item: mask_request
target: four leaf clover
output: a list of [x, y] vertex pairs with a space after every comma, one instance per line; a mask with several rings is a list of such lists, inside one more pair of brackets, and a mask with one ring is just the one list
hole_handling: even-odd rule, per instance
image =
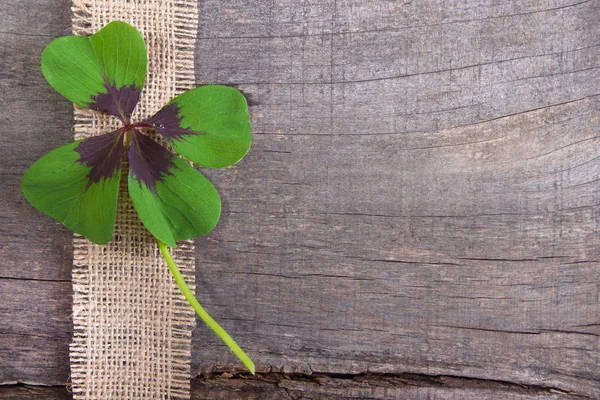
[[246, 99], [239, 91], [226, 86], [208, 85], [189, 90], [173, 99], [152, 117], [140, 122], [131, 122], [131, 116], [141, 96], [147, 70], [147, 56], [143, 37], [135, 28], [123, 22], [117, 21], [110, 23], [92, 36], [69, 36], [56, 39], [47, 46], [42, 55], [42, 73], [54, 89], [76, 105], [110, 114], [119, 119], [123, 126], [114, 131], [65, 145], [49, 152], [27, 170], [21, 182], [22, 191], [30, 203], [41, 211], [97, 244], [107, 243], [113, 236], [121, 175], [126, 156], [129, 165], [128, 192], [141, 221], [154, 237], [181, 291], [199, 316], [229, 347], [251, 372], [255, 373], [254, 363], [218, 323], [211, 318], [194, 297], [174, 262], [167, 246], [176, 247], [176, 242], [206, 234], [214, 228], [220, 218], [221, 204], [217, 191], [210, 181], [183, 159], [172, 153], [143, 133], [141, 129], [151, 128], [160, 133], [173, 150], [190, 161], [203, 167], [218, 168], [233, 165], [245, 156], [251, 145], [251, 133]]
[[247, 153], [252, 142], [246, 99], [240, 92], [230, 87], [215, 85], [201, 86], [187, 91], [173, 99], [152, 117], [136, 124], [130, 120], [143, 88], [147, 65], [146, 48], [141, 35], [133, 26], [115, 20], [92, 36], [70, 36], [58, 38], [49, 44], [42, 54], [42, 72], [52, 87], [75, 104], [116, 116], [122, 123], [122, 127], [112, 132], [68, 144], [50, 152], [29, 168], [22, 179], [21, 186], [26, 198], [38, 209], [95, 243], [102, 244], [111, 240], [115, 223], [119, 183], [125, 154], [129, 163], [128, 192], [143, 224], [156, 238], [172, 247], [179, 241], [203, 235], [211, 231], [219, 220], [221, 205], [219, 195], [211, 182], [186, 162], [141, 132], [139, 128], [153, 128], [161, 134], [173, 150], [190, 161], [203, 167], [220, 168], [235, 164]]

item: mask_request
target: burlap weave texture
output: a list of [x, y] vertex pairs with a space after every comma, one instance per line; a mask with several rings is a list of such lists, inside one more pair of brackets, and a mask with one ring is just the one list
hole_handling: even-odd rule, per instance
[[[189, 399], [190, 385], [191, 333], [195, 323], [194, 313], [175, 284], [153, 238], [141, 224], [127, 194], [125, 165], [122, 175], [117, 218], [113, 240], [106, 245], [95, 245], [76, 234], [74, 242], [73, 291], [73, 341], [70, 348], [71, 376], [74, 399]], [[144, 92], [131, 120], [138, 121], [152, 115], [176, 95], [194, 85], [194, 51], [197, 28], [197, 2], [182, 0], [86, 0], [74, 0], [73, 33], [79, 35], [91, 35], [113, 20], [122, 20], [136, 27], [144, 37], [148, 51], [148, 71]], [[75, 107], [75, 140], [108, 132], [119, 126], [115, 118]], [[190, 288], [194, 288], [194, 241], [186, 241], [173, 254]]]

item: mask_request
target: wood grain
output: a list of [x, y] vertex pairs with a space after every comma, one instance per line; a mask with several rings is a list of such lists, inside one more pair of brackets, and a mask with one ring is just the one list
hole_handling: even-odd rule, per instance
[[[201, 2], [197, 71], [198, 81], [236, 85], [249, 96], [255, 140], [249, 156], [233, 169], [209, 172], [224, 198], [224, 214], [216, 232], [198, 242], [197, 286], [200, 300], [248, 350], [262, 370], [295, 373], [408, 373], [455, 376], [552, 388], [594, 398], [600, 398], [598, 281], [600, 277], [598, 219], [600, 162], [598, 156], [600, 60], [599, 2], [540, 1], [532, 2], [372, 2], [344, 1], [284, 2], [236, 2], [223, 8], [218, 1]], [[194, 368], [197, 373], [236, 363], [205, 327], [197, 328], [194, 338]]]
[[3, 129], [0, 144], [0, 235], [3, 239], [0, 249], [0, 384], [22, 382], [50, 384], [65, 384], [69, 375], [68, 347], [71, 329], [71, 291], [70, 274], [72, 259], [72, 234], [63, 226], [40, 213], [27, 203], [18, 185], [25, 170], [46, 152], [71, 140], [72, 105], [49, 87], [41, 74], [39, 63], [42, 50], [53, 38], [70, 33], [70, 1], [36, 1], [28, 0], [23, 2], [0, 1], [0, 60], [0, 124]]
[[[201, 1], [197, 69], [198, 82], [237, 85], [249, 98], [254, 134], [253, 149], [239, 165], [225, 170], [204, 170], [221, 192], [224, 212], [217, 230], [197, 242], [197, 288], [200, 301], [248, 351], [258, 363], [259, 379], [205, 377], [209, 371], [240, 371], [235, 359], [202, 324], [194, 333], [194, 398], [261, 399], [431, 398], [438, 399], [563, 399], [600, 397], [599, 214], [600, 42], [600, 1], [541, 0], [528, 2], [446, 1], [399, 2], [393, 1], [223, 2]], [[24, 170], [48, 150], [71, 140], [72, 106], [47, 86], [39, 70], [39, 55], [50, 39], [70, 32], [70, 2], [59, 0], [0, 2], [0, 89], [0, 121], [4, 129], [0, 144], [2, 263], [0, 269], [0, 383], [24, 382], [63, 385], [68, 381], [71, 301], [71, 233], [28, 205], [17, 186]], [[12, 385], [0, 387], [0, 398], [69, 398], [63, 389]]]
[[72, 396], [68, 390], [64, 387], [50, 387], [26, 385], [9, 385], [5, 386], [0, 386], [0, 399], [5, 400], [23, 400], [27, 399], [46, 400], [65, 400], [72, 399]]
[[551, 390], [499, 382], [474, 380], [449, 377], [430, 377], [411, 375], [363, 375], [351, 376], [315, 374], [311, 377], [270, 374], [259, 378], [237, 377], [223, 377], [213, 376], [194, 379], [192, 387], [192, 398], [204, 399], [251, 400], [283, 400], [312, 399], [335, 400], [358, 399], [413, 399], [417, 400], [448, 399], [527, 400], [531, 399], [548, 400], [574, 400], [580, 397]]

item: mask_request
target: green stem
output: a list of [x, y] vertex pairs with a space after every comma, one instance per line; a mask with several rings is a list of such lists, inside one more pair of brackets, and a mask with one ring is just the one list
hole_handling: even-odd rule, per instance
[[159, 240], [157, 240], [158, 245], [166, 261], [175, 280], [184, 296], [198, 315], [217, 335], [221, 339], [249, 370], [255, 376], [255, 366], [253, 362], [232, 338], [204, 309], [199, 303], [187, 285], [184, 279], [172, 258], [167, 245]]
[[129, 148], [131, 139], [131, 134], [128, 130], [127, 132], [126, 130], [125, 135], [124, 150], [126, 153]]

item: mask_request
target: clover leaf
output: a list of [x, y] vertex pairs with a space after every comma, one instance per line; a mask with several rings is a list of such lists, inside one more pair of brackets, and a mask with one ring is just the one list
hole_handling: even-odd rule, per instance
[[144, 134], [143, 129], [155, 129], [176, 153], [203, 167], [220, 168], [233, 165], [246, 155], [251, 145], [251, 132], [246, 100], [240, 92], [232, 88], [218, 85], [206, 85], [189, 90], [174, 98], [153, 116], [138, 123], [130, 120], [142, 92], [147, 70], [147, 55], [143, 37], [135, 28], [123, 22], [113, 21], [91, 36], [68, 36], [55, 39], [43, 51], [41, 63], [42, 73], [53, 88], [76, 105], [113, 115], [121, 121], [122, 127], [114, 131], [68, 144], [51, 151], [31, 166], [22, 177], [21, 188], [26, 198], [36, 208], [97, 244], [104, 244], [112, 239], [115, 224], [119, 187], [125, 156], [129, 164], [128, 191], [141, 222], [155, 238], [182, 292], [199, 315], [225, 342], [254, 374], [254, 364], [231, 338], [201, 307], [185, 283], [171, 257], [167, 247], [176, 247], [176, 242], [207, 234], [215, 227], [220, 217], [221, 203], [217, 190], [210, 181], [183, 159]]

